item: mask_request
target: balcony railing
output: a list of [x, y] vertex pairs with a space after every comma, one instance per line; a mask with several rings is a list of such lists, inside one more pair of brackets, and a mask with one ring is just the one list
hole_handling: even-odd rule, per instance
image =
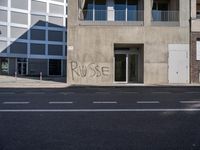
[[171, 22], [175, 22], [179, 21], [179, 11], [163, 11], [153, 10], [152, 13], [152, 17], [153, 21], [162, 21]]
[[81, 20], [90, 21], [143, 21], [144, 15], [144, 11], [140, 10], [83, 10], [81, 13]]
[[197, 13], [196, 16], [197, 14], [196, 18], [200, 19], [200, 10], [197, 10]]

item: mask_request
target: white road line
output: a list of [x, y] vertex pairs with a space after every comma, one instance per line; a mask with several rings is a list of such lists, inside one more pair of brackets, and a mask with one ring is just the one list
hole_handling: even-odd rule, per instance
[[185, 92], [183, 93], [190, 94], [200, 94], [200, 92]]
[[180, 103], [185, 104], [191, 104], [200, 103], [200, 101], [180, 101]]
[[53, 101], [49, 102], [49, 104], [73, 104], [73, 102], [58, 102]]
[[137, 101], [138, 104], [157, 104], [161, 102], [158, 101]]
[[110, 94], [110, 92], [94, 92], [97, 94]]
[[3, 104], [7, 105], [8, 104], [12, 104], [10, 105], [17, 104], [29, 104], [31, 102], [3, 102]]
[[5, 95], [15, 94], [15, 92], [0, 92], [0, 94]]
[[60, 92], [60, 94], [65, 95], [76, 94], [73, 92]]
[[160, 91], [162, 92], [151, 92], [154, 94], [171, 94], [171, 92], [164, 92]]
[[45, 92], [27, 92], [24, 94], [33, 95], [38, 95], [45, 94]]
[[0, 109], [0, 112], [6, 112], [4, 113], [9, 112], [200, 112], [200, 109]]
[[119, 93], [128, 94], [138, 94], [140, 92], [121, 92]]
[[94, 101], [93, 104], [117, 104], [117, 102], [115, 101]]

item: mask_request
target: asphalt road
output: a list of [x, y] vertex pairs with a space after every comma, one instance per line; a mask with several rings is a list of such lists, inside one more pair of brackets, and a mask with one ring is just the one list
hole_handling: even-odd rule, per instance
[[116, 88], [74, 87], [63, 89], [0, 89], [0, 150], [200, 150], [200, 87], [136, 87]]

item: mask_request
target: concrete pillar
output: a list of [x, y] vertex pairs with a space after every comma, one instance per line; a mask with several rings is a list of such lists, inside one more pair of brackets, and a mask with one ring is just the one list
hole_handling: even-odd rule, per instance
[[180, 16], [180, 26], [183, 27], [189, 27], [190, 13], [190, 1], [188, 0], [180, 0], [180, 8], [179, 12]]
[[152, 14], [152, 10], [153, 0], [144, 0], [144, 26], [151, 26]]
[[191, 0], [191, 17], [192, 19], [196, 19], [196, 13], [197, 9], [196, 6], [197, 0]]

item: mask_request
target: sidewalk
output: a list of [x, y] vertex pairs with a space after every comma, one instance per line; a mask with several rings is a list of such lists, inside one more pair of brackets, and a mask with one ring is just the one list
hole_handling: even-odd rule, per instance
[[[12, 76], [6, 76], [0, 75], [0, 88], [65, 88], [70, 86], [66, 83], [66, 79], [63, 77], [46, 77], [41, 80], [40, 79], [39, 77], [18, 77], [16, 78]], [[83, 85], [69, 85], [72, 87], [89, 87], [93, 88], [98, 87], [104, 88], [102, 87], [122, 87], [126, 88], [131, 87], [200, 87], [200, 84], [159, 84], [161, 85], [153, 84], [149, 85], [143, 84], [118, 84], [100, 85], [102, 86], [96, 85], [87, 85], [81, 84]]]
[[0, 75], [0, 88], [62, 88], [67, 87], [67, 83], [65, 83], [65, 78], [61, 77], [57, 78], [44, 78], [41, 80], [40, 81], [39, 77], [18, 77], [16, 78], [12, 76], [6, 76]]

